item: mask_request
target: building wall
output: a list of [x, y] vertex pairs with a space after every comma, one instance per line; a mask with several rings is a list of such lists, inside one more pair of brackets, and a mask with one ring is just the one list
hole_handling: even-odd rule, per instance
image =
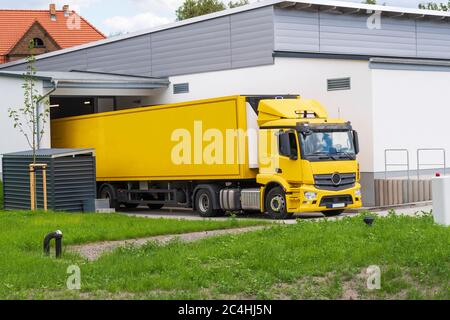
[[[385, 56], [450, 59], [450, 23], [446, 21], [438, 21], [429, 19], [395, 18], [381, 14], [380, 29], [368, 28], [368, 20], [371, 14], [364, 12], [357, 14], [337, 14], [332, 12], [275, 8], [271, 6], [256, 9], [146, 34], [37, 60], [37, 68], [42, 71], [58, 71], [83, 70], [160, 77], [273, 64], [273, 51], [374, 56]], [[5, 70], [24, 70], [24, 64], [5, 68]]]
[[[13, 121], [9, 117], [8, 109], [11, 108], [17, 109], [23, 106], [23, 90], [22, 86], [23, 82], [22, 78], [0, 77], [0, 87], [2, 91], [2, 99], [0, 99], [0, 125], [1, 131], [0, 148], [0, 162], [2, 154], [8, 153], [29, 150], [31, 149], [22, 133], [20, 133], [18, 129], [13, 127]], [[50, 129], [48, 124], [45, 130], [46, 134], [41, 144], [42, 148], [48, 148], [50, 145]], [[42, 82], [38, 81], [37, 86], [38, 90], [42, 93]], [[0, 173], [2, 172], [1, 163], [0, 163]]]
[[[411, 169], [415, 170], [417, 163], [416, 151], [420, 148], [444, 148], [450, 153], [449, 125], [450, 113], [450, 103], [448, 97], [448, 91], [450, 80], [450, 68], [446, 71], [429, 71], [417, 69], [419, 70], [388, 70], [376, 69], [372, 70], [373, 102], [374, 143], [373, 147], [374, 157], [374, 172], [384, 172], [384, 150], [393, 148], [408, 149], [410, 154], [410, 163]], [[439, 163], [443, 161], [442, 152], [425, 152], [422, 158], [422, 163]], [[391, 153], [387, 157], [390, 163], [406, 163], [406, 155]], [[406, 167], [389, 167], [388, 170], [406, 170]]]
[[33, 48], [33, 54], [37, 55], [58, 50], [61, 49], [56, 43], [38, 23], [34, 23], [22, 38], [9, 53], [7, 57], [9, 61], [13, 61], [27, 57], [30, 53], [29, 47], [29, 43], [35, 38], [40, 38], [44, 43], [44, 48]]
[[[178, 27], [79, 50], [38, 60], [36, 66], [39, 71], [63, 71], [80, 70], [145, 76], [164, 77], [170, 75], [188, 74], [267, 64], [273, 64], [273, 48], [274, 38], [273, 15], [273, 7], [270, 6]], [[23, 70], [25, 65], [17, 65], [3, 69], [11, 71]]]
[[275, 9], [274, 23], [275, 27], [275, 51], [327, 53], [359, 55], [411, 57], [450, 59], [450, 23], [446, 21], [435, 21], [424, 19], [390, 18], [382, 14], [379, 29], [372, 29], [368, 27], [368, 19], [371, 14], [338, 14], [326, 12], [310, 11], [303, 11], [292, 9]]
[[[213, 72], [171, 77], [169, 81], [173, 84], [189, 82], [190, 92], [186, 94], [173, 94], [172, 87], [156, 98], [148, 99], [148, 104], [172, 103], [192, 100], [231, 95], [286, 94], [299, 94], [304, 97], [316, 99], [323, 103], [329, 112], [331, 117], [341, 117], [350, 120], [360, 133], [362, 149], [360, 157], [362, 171], [373, 172], [372, 140], [373, 136], [372, 126], [371, 79], [367, 61], [319, 59], [294, 58], [277, 57], [274, 65], [223, 71]], [[327, 78], [351, 77], [352, 90], [327, 92]]]

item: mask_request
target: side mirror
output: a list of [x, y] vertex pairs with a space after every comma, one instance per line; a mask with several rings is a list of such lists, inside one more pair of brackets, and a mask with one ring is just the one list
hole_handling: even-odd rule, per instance
[[355, 150], [355, 154], [359, 154], [360, 151], [359, 142], [358, 132], [354, 130], [353, 133], [353, 141]]

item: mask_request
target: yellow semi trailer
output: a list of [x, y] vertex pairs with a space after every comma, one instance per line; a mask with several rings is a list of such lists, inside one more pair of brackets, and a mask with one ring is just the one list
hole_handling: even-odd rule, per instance
[[150, 209], [158, 209], [164, 206], [175, 206], [192, 208], [205, 217], [216, 216], [226, 212], [259, 211], [277, 219], [286, 218], [294, 213], [316, 211], [329, 215], [338, 215], [348, 208], [358, 208], [362, 204], [359, 180], [359, 168], [356, 158], [359, 150], [357, 133], [352, 128], [350, 123], [340, 119], [329, 119], [325, 108], [316, 101], [303, 99], [298, 96], [234, 96], [183, 103], [146, 107], [52, 120], [52, 148], [95, 148], [97, 160], [98, 197], [110, 199], [111, 206], [117, 209], [122, 205], [131, 208], [146, 204]]

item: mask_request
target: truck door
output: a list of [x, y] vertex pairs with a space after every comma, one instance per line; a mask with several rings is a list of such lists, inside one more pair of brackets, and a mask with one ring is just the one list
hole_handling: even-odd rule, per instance
[[287, 181], [291, 183], [300, 183], [302, 180], [300, 153], [299, 145], [297, 136], [297, 132], [294, 130], [281, 130], [277, 132], [278, 140], [279, 166], [280, 167], [276, 168], [277, 175], [281, 176]]

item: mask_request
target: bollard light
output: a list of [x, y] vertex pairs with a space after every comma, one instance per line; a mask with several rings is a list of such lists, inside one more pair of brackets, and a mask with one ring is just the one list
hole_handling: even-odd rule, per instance
[[55, 231], [48, 234], [47, 234], [44, 239], [44, 254], [48, 256], [50, 255], [50, 243], [52, 239], [55, 239], [55, 252], [56, 258], [61, 258], [62, 254], [62, 243], [63, 233], [59, 230]]
[[371, 216], [366, 216], [364, 219], [365, 224], [369, 226], [370, 227], [372, 226], [375, 220], [375, 218]]

